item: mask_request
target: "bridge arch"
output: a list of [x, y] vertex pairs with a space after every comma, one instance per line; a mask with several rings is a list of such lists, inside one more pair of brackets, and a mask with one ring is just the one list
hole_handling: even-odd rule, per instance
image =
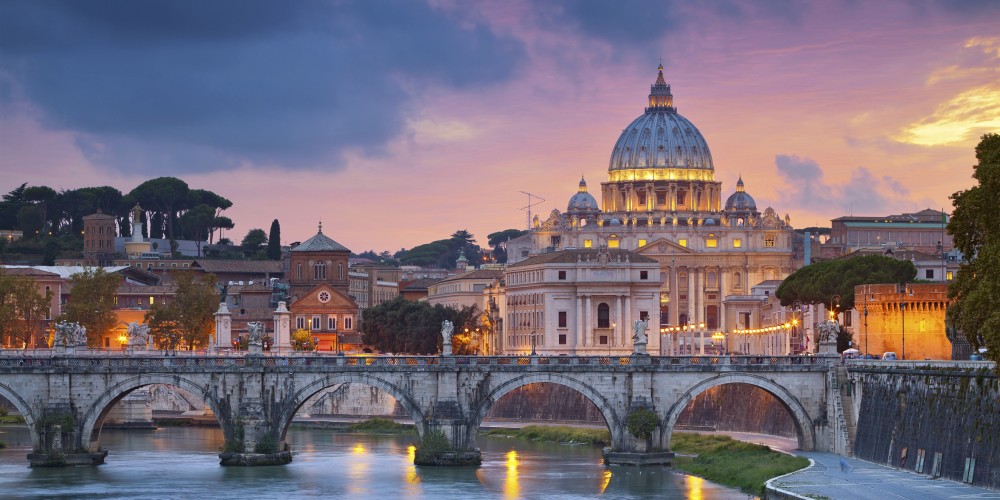
[[229, 434], [233, 431], [230, 424], [231, 417], [228, 406], [221, 404], [212, 393], [208, 392], [205, 386], [176, 375], [142, 374], [122, 381], [110, 387], [93, 401], [83, 416], [83, 425], [81, 429], [81, 442], [90, 452], [98, 452], [100, 432], [105, 418], [115, 404], [128, 394], [135, 390], [145, 386], [159, 384], [175, 386], [185, 390], [198, 397], [210, 407], [220, 424], [226, 440], [234, 438]]
[[413, 399], [407, 390], [384, 378], [366, 373], [338, 373], [334, 374], [328, 374], [307, 384], [292, 394], [276, 419], [278, 426], [278, 441], [283, 442], [289, 427], [298, 409], [312, 397], [324, 389], [348, 383], [355, 383], [375, 387], [387, 393], [397, 401], [410, 414], [419, 435], [423, 437], [424, 429], [424, 417], [423, 412], [419, 406]]
[[577, 391], [590, 401], [598, 408], [608, 427], [611, 435], [612, 447], [619, 448], [624, 446], [626, 437], [623, 432], [623, 425], [611, 402], [600, 392], [577, 378], [555, 373], [529, 373], [506, 380], [490, 390], [480, 401], [477, 407], [472, 409], [474, 419], [469, 427], [468, 443], [474, 443], [477, 436], [480, 425], [492, 406], [501, 398], [514, 390], [527, 385], [537, 383], [552, 383], [568, 387]]
[[10, 402], [24, 418], [29, 430], [33, 447], [38, 448], [41, 442], [40, 437], [35, 426], [35, 416], [31, 410], [30, 405], [25, 401], [9, 386], [5, 384], [0, 384], [0, 396], [2, 396]]
[[741, 383], [754, 386], [766, 391], [775, 397], [789, 413], [795, 425], [798, 444], [799, 448], [806, 451], [814, 450], [815, 442], [812, 420], [804, 407], [795, 396], [782, 386], [766, 378], [756, 375], [745, 373], [725, 373], [705, 380], [697, 384], [682, 395], [672, 406], [665, 417], [660, 446], [664, 448], [669, 446], [673, 430], [681, 414], [691, 401], [700, 394], [714, 387], [728, 384]]

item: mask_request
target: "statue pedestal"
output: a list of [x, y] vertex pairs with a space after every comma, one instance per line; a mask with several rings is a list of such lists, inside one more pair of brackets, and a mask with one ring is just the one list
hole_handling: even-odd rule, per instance
[[263, 351], [262, 345], [254, 344], [249, 344], [246, 352], [250, 355], [262, 355]]
[[646, 354], [647, 352], [647, 344], [646, 342], [642, 342], [640, 343], [635, 343], [634, 346], [634, 353], [637, 354]]
[[443, 344], [442, 349], [442, 355], [445, 356], [451, 356], [452, 354], [452, 345], [449, 343], [445, 344]]

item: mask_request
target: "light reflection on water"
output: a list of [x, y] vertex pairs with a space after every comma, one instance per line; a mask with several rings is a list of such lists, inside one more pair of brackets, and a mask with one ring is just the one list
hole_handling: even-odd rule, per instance
[[96, 496], [104, 498], [190, 498], [210, 495], [213, 499], [273, 497], [284, 499], [340, 496], [386, 500], [460, 497], [473, 499], [570, 498], [603, 496], [610, 498], [689, 498], [693, 499], [746, 498], [745, 494], [659, 467], [634, 468], [602, 466], [598, 448], [481, 437], [479, 444], [483, 454], [482, 467], [418, 467], [413, 465], [413, 436], [376, 436], [341, 434], [328, 431], [292, 429], [286, 436], [296, 454], [291, 465], [268, 467], [220, 467], [217, 454], [223, 442], [221, 430], [206, 428], [163, 428], [152, 431], [103, 430], [100, 444], [111, 451], [104, 466], [57, 469], [29, 469], [25, 456], [30, 450], [28, 431], [25, 427], [3, 427], [0, 437], [9, 447], [0, 451], [0, 497], [25, 498], [73, 498]]

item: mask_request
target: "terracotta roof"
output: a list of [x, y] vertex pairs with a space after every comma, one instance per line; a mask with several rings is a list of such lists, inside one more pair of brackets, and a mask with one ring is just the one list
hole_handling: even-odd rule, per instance
[[497, 279], [501, 278], [503, 274], [503, 270], [483, 269], [479, 269], [470, 271], [439, 280], [436, 282], [455, 281], [461, 280], [484, 279]]
[[239, 260], [195, 260], [191, 267], [197, 267], [208, 273], [247, 273], [270, 274], [284, 274], [282, 261], [262, 260], [245, 261]]
[[12, 267], [0, 266], [0, 274], [4, 274], [10, 276], [34, 276], [55, 277], [59, 277], [58, 273], [51, 272], [32, 268], [20, 267]]
[[400, 291], [426, 291], [428, 287], [442, 280], [441, 278], [421, 278], [411, 281], [405, 281], [400, 284]]
[[[520, 267], [548, 263], [560, 263], [597, 262], [601, 249], [578, 249], [574, 250], [566, 250], [536, 255], [512, 265], [509, 267]], [[609, 263], [621, 263], [627, 260], [632, 263], [658, 263], [655, 259], [650, 258], [634, 252], [622, 249], [607, 249], [610, 259]]]

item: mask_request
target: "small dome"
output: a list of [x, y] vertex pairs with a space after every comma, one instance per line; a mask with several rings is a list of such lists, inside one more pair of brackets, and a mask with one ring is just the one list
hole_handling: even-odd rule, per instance
[[616, 218], [612, 218], [609, 222], [609, 225], [614, 226], [621, 225], [621, 221], [620, 220]]
[[743, 211], [756, 212], [757, 210], [756, 205], [754, 200], [745, 190], [744, 184], [740, 175], [736, 188], [736, 192], [734, 193], [726, 200], [725, 211], [729, 212], [738, 211], [742, 212]]
[[594, 214], [599, 213], [600, 209], [596, 200], [587, 190], [587, 186], [585, 181], [582, 177], [579, 186], [578, 193], [574, 194], [569, 201], [567, 209], [567, 213], [571, 215], [590, 214]]

